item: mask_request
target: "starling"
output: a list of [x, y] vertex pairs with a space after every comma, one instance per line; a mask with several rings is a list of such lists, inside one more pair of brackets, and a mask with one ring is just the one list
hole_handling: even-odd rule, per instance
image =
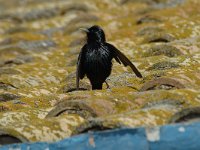
[[110, 75], [112, 67], [112, 59], [114, 58], [117, 62], [121, 64], [121, 63], [125, 66], [130, 66], [133, 71], [136, 75], [137, 77], [142, 78], [141, 74], [138, 70], [125, 55], [112, 45], [106, 42], [105, 36], [104, 32], [101, 27], [95, 25], [91, 27], [83, 29], [87, 34], [87, 41], [85, 45], [82, 48], [78, 58], [76, 76], [76, 85], [77, 91], [79, 88], [79, 80], [84, 78], [85, 74], [88, 77], [92, 86], [92, 90], [101, 89], [103, 84], [108, 76]]

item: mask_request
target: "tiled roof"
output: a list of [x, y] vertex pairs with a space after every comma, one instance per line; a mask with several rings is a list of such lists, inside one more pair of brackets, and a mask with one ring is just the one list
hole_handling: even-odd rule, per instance
[[[26, 0], [0, 0], [0, 139], [7, 139], [3, 144], [11, 140], [26, 142], [45, 141], [50, 142], [60, 140], [67, 137], [89, 131], [104, 130], [123, 127], [152, 127], [172, 123], [198, 120], [200, 113], [200, 22], [199, 0], [120, 0], [56, 0]], [[121, 66], [113, 60], [113, 70], [107, 81], [111, 87], [107, 90], [105, 84], [102, 90], [92, 91], [89, 81], [86, 77], [80, 81], [80, 91], [76, 91], [75, 75], [77, 58], [81, 48], [85, 42], [85, 35], [78, 30], [81, 27], [88, 27], [96, 24], [104, 29], [108, 41], [122, 51], [139, 69], [144, 77], [141, 79], [136, 77], [130, 68]]]

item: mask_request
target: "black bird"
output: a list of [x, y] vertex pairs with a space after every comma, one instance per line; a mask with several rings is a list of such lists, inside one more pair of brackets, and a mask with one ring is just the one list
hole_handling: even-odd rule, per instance
[[85, 45], [82, 48], [78, 58], [76, 76], [76, 87], [78, 91], [79, 87], [79, 80], [84, 78], [85, 74], [88, 77], [92, 86], [92, 90], [101, 89], [103, 84], [108, 76], [110, 75], [112, 67], [112, 62], [110, 61], [114, 58], [117, 62], [121, 64], [121, 63], [125, 66], [130, 66], [137, 77], [142, 78], [141, 74], [138, 70], [125, 55], [112, 45], [106, 42], [105, 36], [104, 32], [101, 27], [100, 27], [96, 25], [89, 28], [84, 29], [84, 30], [87, 34], [87, 41]]

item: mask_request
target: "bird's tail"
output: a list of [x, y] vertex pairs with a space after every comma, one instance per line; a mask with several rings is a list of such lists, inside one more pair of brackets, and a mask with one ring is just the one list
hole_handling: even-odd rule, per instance
[[103, 83], [94, 83], [96, 84], [92, 84], [92, 90], [101, 90], [103, 85]]

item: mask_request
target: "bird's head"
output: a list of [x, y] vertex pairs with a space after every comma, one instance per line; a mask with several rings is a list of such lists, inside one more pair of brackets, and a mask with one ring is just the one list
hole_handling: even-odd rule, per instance
[[102, 28], [96, 25], [93, 26], [89, 28], [81, 28], [81, 30], [85, 31], [87, 34], [87, 41], [88, 43], [95, 42], [104, 42], [106, 41], [104, 32]]

